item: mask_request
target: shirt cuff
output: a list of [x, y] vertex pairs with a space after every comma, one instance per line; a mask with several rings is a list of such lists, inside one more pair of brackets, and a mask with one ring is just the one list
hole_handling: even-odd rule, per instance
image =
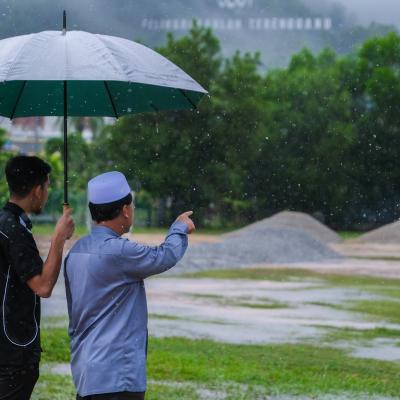
[[180, 221], [175, 221], [171, 226], [169, 230], [169, 233], [174, 233], [187, 234], [188, 232], [188, 225]]

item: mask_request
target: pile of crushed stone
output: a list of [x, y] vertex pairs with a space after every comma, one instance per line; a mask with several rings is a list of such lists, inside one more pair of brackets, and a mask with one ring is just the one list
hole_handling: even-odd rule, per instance
[[276, 226], [267, 227], [260, 223], [256, 223], [247, 227], [223, 236], [221, 242], [213, 243], [206, 243], [190, 246], [182, 260], [172, 269], [171, 273], [189, 272], [210, 269], [239, 268], [259, 264], [281, 264], [305, 262], [320, 262], [344, 258], [322, 242], [316, 239], [304, 230], [295, 228]]
[[232, 236], [243, 231], [256, 229], [261, 235], [264, 230], [272, 228], [292, 228], [304, 231], [316, 240], [326, 243], [337, 243], [341, 241], [340, 236], [335, 232], [311, 216], [305, 213], [288, 211], [283, 211], [272, 216], [272, 217], [264, 219], [232, 233], [227, 234], [227, 236]]
[[353, 242], [366, 243], [392, 244], [400, 244], [400, 221], [396, 221], [364, 234], [358, 238], [353, 240]]

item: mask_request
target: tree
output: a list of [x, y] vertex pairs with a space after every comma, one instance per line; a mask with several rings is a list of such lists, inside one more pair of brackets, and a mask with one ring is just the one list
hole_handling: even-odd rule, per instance
[[349, 188], [346, 170], [351, 146], [355, 136], [351, 119], [351, 97], [346, 89], [342, 87], [334, 54], [327, 49], [316, 58], [306, 49], [293, 57], [287, 70], [277, 70], [266, 75], [264, 87], [264, 104], [266, 115], [266, 130], [258, 145], [258, 151], [253, 167], [255, 174], [254, 183], [249, 190], [257, 197], [259, 204], [267, 214], [287, 208], [311, 213], [319, 211], [324, 214], [329, 222], [334, 222], [342, 217], [349, 192]]
[[360, 220], [365, 219], [364, 214], [373, 223], [377, 221], [388, 222], [400, 216], [400, 171], [398, 162], [400, 141], [400, 77], [398, 68], [400, 61], [400, 37], [394, 32], [383, 37], [371, 39], [365, 42], [357, 54], [348, 61], [342, 69], [342, 78], [348, 90], [352, 94], [353, 113], [352, 118], [357, 134], [357, 139], [354, 143], [352, 151], [354, 163], [352, 173], [355, 182], [354, 187], [353, 203], [359, 211], [355, 216]]
[[232, 58], [226, 60], [214, 92], [212, 101], [214, 108], [215, 119], [212, 131], [217, 139], [217, 149], [215, 163], [218, 178], [214, 184], [218, 185], [219, 207], [223, 219], [228, 220], [233, 218], [237, 225], [243, 222], [244, 218], [250, 211], [252, 205], [251, 200], [251, 195], [248, 191], [250, 181], [253, 177], [252, 171], [255, 149], [264, 131], [262, 93], [259, 89], [263, 86], [262, 78], [258, 70], [260, 63], [259, 53], [241, 55], [238, 51]]
[[[134, 186], [140, 185], [159, 201], [159, 223], [169, 223], [171, 216], [166, 216], [164, 211], [169, 203], [171, 207], [171, 213], [175, 215], [178, 210], [196, 208], [199, 214], [204, 213], [211, 199], [215, 198], [213, 179], [214, 172], [212, 165], [216, 148], [211, 130], [212, 123], [214, 119], [211, 102], [206, 97], [198, 111], [188, 111], [166, 112], [122, 117], [115, 125], [104, 130], [99, 141], [95, 145], [95, 152], [99, 155], [106, 147], [108, 156], [107, 160], [99, 159], [99, 168], [107, 169], [111, 168], [120, 169], [129, 177], [135, 176]], [[182, 68], [212, 92], [219, 75], [221, 56], [218, 40], [212, 35], [209, 29], [199, 28], [195, 22], [188, 37], [177, 39], [169, 34], [166, 46], [158, 50]]]

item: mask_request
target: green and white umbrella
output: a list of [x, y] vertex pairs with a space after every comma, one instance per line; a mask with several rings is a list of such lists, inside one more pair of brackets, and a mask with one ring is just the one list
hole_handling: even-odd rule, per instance
[[123, 115], [151, 111], [185, 109], [194, 109], [207, 91], [180, 68], [156, 52], [140, 44], [121, 38], [79, 31], [66, 31], [66, 16], [64, 11], [63, 31], [46, 31], [34, 34], [23, 35], [0, 40], [0, 115], [10, 118], [34, 116], [64, 116], [64, 203], [68, 205], [68, 167], [67, 116], [109, 116], [117, 118]]

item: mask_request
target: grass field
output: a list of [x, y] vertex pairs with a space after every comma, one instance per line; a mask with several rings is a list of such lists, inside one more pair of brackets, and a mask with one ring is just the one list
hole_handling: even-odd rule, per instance
[[[339, 343], [370, 345], [373, 340], [390, 340], [393, 345], [400, 346], [400, 329], [383, 328], [359, 329], [328, 327], [322, 328], [324, 335], [316, 340], [293, 344], [232, 344], [206, 340], [178, 337], [158, 338], [150, 337], [148, 360], [148, 390], [146, 398], [152, 400], [182, 400], [219, 399], [224, 400], [255, 399], [266, 399], [271, 395], [283, 400], [288, 395], [311, 399], [325, 399], [324, 395], [332, 395], [331, 399], [370, 399], [380, 395], [382, 400], [400, 398], [400, 363], [374, 359], [356, 358], [349, 349], [338, 348]], [[253, 269], [217, 270], [188, 274], [179, 279], [184, 283], [187, 278], [199, 280], [205, 279], [238, 281], [259, 281], [312, 283], [315, 287], [351, 288], [357, 292], [371, 294], [371, 299], [352, 299], [343, 304], [317, 303], [322, 307], [330, 307], [357, 313], [372, 321], [379, 320], [400, 323], [398, 308], [400, 304], [400, 280], [358, 276], [348, 276], [319, 273], [303, 269]], [[71, 377], [52, 373], [52, 366], [62, 363], [69, 363], [69, 342], [66, 331], [66, 318], [54, 317], [43, 321], [42, 346], [44, 350], [42, 359], [43, 371], [33, 396], [33, 400], [73, 400], [75, 393]], [[269, 309], [284, 309], [293, 305], [272, 300], [265, 296], [258, 304], [246, 297], [231, 298], [209, 293], [197, 294], [192, 293], [188, 296], [195, 300], [237, 307], [250, 312], [250, 308]], [[164, 320], [170, 323], [190, 323], [190, 318], [152, 313], [150, 319]], [[167, 278], [161, 282], [169, 282]]]
[[[148, 390], [148, 399], [201, 399], [201, 392], [223, 391], [228, 399], [246, 399], [251, 394], [255, 396], [279, 394], [303, 395], [313, 397], [328, 393], [363, 395], [374, 395], [397, 396], [400, 392], [400, 363], [358, 359], [350, 357], [342, 350], [306, 345], [237, 345], [219, 343], [207, 340], [192, 340], [181, 338], [170, 338], [160, 339], [150, 338], [148, 366], [148, 374], [151, 381]], [[40, 382], [35, 391], [34, 399], [72, 399], [74, 392], [71, 380], [68, 376], [57, 376], [46, 373], [40, 377]], [[65, 329], [50, 329], [43, 332], [43, 363], [69, 362], [68, 338]], [[385, 332], [392, 337], [397, 332]]]

